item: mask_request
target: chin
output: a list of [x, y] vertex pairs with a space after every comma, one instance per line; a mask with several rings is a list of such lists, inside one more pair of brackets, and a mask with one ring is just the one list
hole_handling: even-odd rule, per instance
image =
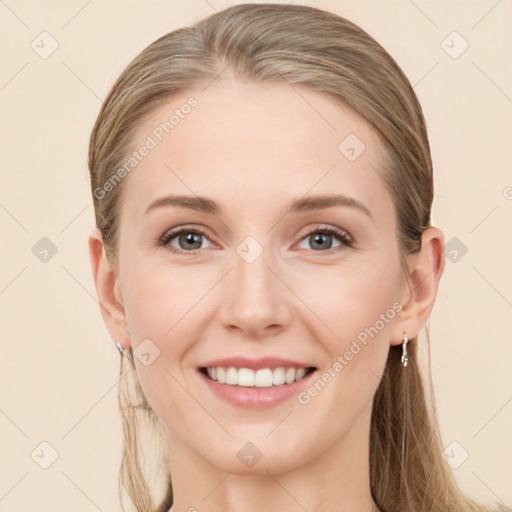
[[203, 451], [203, 457], [216, 467], [226, 472], [238, 475], [248, 475], [268, 477], [269, 473], [275, 475], [288, 472], [298, 468], [307, 463], [307, 454], [299, 452], [299, 448], [301, 444], [298, 439], [297, 446], [287, 445], [287, 450], [279, 449], [278, 443], [273, 443], [267, 439], [259, 444], [257, 439], [254, 442], [248, 441], [233, 442], [223, 450], [219, 447], [214, 453]]

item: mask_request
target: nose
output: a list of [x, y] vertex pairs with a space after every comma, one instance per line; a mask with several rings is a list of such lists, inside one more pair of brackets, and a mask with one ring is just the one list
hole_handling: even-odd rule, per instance
[[270, 334], [274, 335], [287, 328], [291, 318], [290, 305], [288, 301], [291, 294], [284, 283], [284, 279], [279, 274], [264, 250], [256, 260], [249, 262], [235, 252], [233, 260], [233, 268], [224, 280], [223, 298], [220, 313], [220, 318], [223, 325], [227, 330], [238, 331], [244, 337], [252, 339], [261, 339]]

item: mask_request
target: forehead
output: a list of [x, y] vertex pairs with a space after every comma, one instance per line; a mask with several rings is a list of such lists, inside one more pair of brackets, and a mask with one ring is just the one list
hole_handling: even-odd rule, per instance
[[130, 174], [123, 195], [133, 214], [139, 213], [163, 192], [214, 197], [231, 204], [233, 211], [240, 211], [252, 204], [262, 206], [302, 196], [309, 193], [321, 194], [337, 192], [361, 198], [372, 204], [377, 216], [393, 209], [392, 201], [380, 175], [383, 171], [383, 148], [376, 130], [353, 110], [326, 95], [302, 86], [283, 84], [226, 83], [220, 82], [209, 85], [205, 90], [192, 89], [178, 93], [161, 105], [137, 128], [134, 147], [152, 146]]

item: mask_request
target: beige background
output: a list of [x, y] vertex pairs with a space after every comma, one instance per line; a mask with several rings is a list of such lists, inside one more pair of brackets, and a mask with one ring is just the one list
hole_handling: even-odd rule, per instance
[[[219, 0], [122, 2], [91, 0], [51, 2], [8, 0], [1, 3], [3, 63], [0, 69], [1, 159], [0, 215], [3, 243], [0, 271], [0, 303], [2, 318], [0, 365], [0, 511], [119, 511], [117, 500], [117, 473], [120, 460], [120, 424], [116, 401], [119, 355], [101, 320], [88, 258], [87, 239], [94, 222], [86, 164], [88, 137], [103, 98], [123, 67], [155, 38], [233, 3]], [[454, 472], [465, 493], [483, 501], [499, 500], [512, 505], [512, 376], [512, 270], [512, 179], [511, 152], [512, 114], [511, 33], [512, 5], [505, 1], [336, 1], [302, 2], [331, 10], [361, 25], [393, 55], [414, 84], [428, 121], [436, 175], [435, 223], [444, 231], [447, 240], [467, 246], [467, 253], [458, 252], [458, 261], [448, 261], [431, 322], [433, 371], [444, 446], [452, 444], [447, 451], [454, 465], [469, 456]], [[30, 47], [42, 31], [48, 31], [60, 47], [45, 60]], [[44, 263], [31, 250], [42, 237], [48, 237], [59, 251]], [[45, 440], [58, 452], [58, 459], [46, 470], [39, 465], [50, 462], [51, 448], [39, 445]], [[449, 34], [458, 31], [470, 47], [455, 60], [449, 54], [462, 50], [463, 40]]]

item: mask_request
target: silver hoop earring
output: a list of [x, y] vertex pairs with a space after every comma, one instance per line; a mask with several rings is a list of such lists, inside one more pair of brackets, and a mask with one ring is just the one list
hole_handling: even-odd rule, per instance
[[407, 336], [404, 336], [403, 339], [402, 350], [402, 354], [401, 361], [404, 367], [406, 367], [408, 364], [407, 345], [408, 341], [409, 341]]
[[120, 353], [124, 355], [129, 363], [130, 363], [130, 359], [126, 350], [122, 347], [120, 342], [119, 339], [119, 335], [117, 335], [117, 341], [116, 345]]

